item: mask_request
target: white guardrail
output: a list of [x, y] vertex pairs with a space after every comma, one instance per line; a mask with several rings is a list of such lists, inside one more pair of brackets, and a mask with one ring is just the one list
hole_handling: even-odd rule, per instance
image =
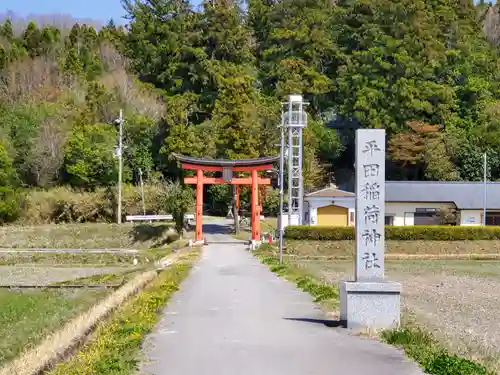
[[[168, 215], [130, 215], [126, 216], [126, 221], [169, 221], [173, 220], [173, 216], [170, 214], [166, 214]], [[194, 214], [187, 214], [183, 217], [188, 220], [194, 220], [195, 217]]]

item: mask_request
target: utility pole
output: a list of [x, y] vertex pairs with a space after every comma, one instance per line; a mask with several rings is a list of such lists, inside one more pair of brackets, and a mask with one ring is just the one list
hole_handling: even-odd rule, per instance
[[487, 153], [485, 152], [483, 156], [483, 177], [484, 193], [483, 200], [484, 198], [483, 207], [483, 225], [486, 226], [486, 220], [487, 200]]
[[123, 121], [124, 123], [123, 116], [123, 111], [124, 110], [120, 109], [120, 116], [116, 121], [119, 126], [119, 134], [118, 157], [119, 164], [118, 179], [118, 198], [117, 219], [117, 223], [121, 225], [122, 217], [122, 180], [123, 158]]
[[144, 190], [143, 177], [142, 170], [143, 169], [139, 168], [139, 173], [141, 188], [141, 195], [142, 201], [143, 215], [146, 215], [145, 200], [144, 194]]

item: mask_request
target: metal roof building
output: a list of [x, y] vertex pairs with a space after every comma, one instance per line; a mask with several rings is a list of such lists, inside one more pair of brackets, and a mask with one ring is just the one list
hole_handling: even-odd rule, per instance
[[[457, 225], [479, 225], [483, 223], [484, 195], [484, 182], [419, 181], [386, 181], [385, 204], [385, 217], [386, 225], [437, 225], [441, 222], [438, 213], [442, 210], [457, 210]], [[333, 186], [310, 193], [305, 196], [308, 212], [306, 220], [312, 225], [354, 225], [355, 199], [355, 194]], [[488, 182], [486, 198], [486, 225], [500, 225], [500, 182]]]
[[[484, 186], [483, 182], [460, 182], [438, 181], [386, 181], [386, 193], [385, 198], [386, 202], [445, 202], [454, 203], [458, 209], [465, 210], [482, 209], [484, 205]], [[487, 182], [487, 209], [500, 209], [500, 182]]]

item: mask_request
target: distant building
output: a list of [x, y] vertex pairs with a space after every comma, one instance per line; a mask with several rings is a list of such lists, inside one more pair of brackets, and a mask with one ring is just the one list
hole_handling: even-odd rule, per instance
[[[483, 218], [484, 186], [482, 182], [449, 182], [439, 181], [435, 182], [421, 181], [386, 181], [385, 224], [390, 225], [402, 226], [413, 225], [441, 225], [446, 214], [448, 223], [451, 218], [456, 217], [456, 225], [482, 225]], [[305, 224], [325, 226], [353, 226], [355, 222], [355, 194], [332, 186], [305, 195], [304, 200]], [[500, 225], [500, 183], [494, 182], [488, 182], [487, 189], [486, 225]]]

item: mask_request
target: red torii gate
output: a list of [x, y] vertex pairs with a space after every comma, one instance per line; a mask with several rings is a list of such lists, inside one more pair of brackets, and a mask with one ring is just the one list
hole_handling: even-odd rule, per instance
[[[258, 177], [258, 172], [272, 169], [275, 162], [279, 160], [279, 156], [268, 157], [253, 159], [230, 160], [222, 159], [207, 159], [190, 157], [178, 154], [172, 155], [180, 162], [184, 170], [192, 170], [196, 171], [196, 177], [184, 177], [184, 184], [196, 184], [196, 234], [195, 239], [197, 243], [203, 241], [202, 223], [203, 207], [203, 188], [204, 184], [219, 184], [246, 185], [251, 185], [251, 210], [252, 240], [260, 241], [260, 221], [261, 209], [259, 205], [259, 185], [267, 185], [271, 184], [271, 179]], [[206, 177], [203, 172], [222, 172], [222, 177]], [[250, 172], [251, 177], [233, 177], [233, 172]]]

